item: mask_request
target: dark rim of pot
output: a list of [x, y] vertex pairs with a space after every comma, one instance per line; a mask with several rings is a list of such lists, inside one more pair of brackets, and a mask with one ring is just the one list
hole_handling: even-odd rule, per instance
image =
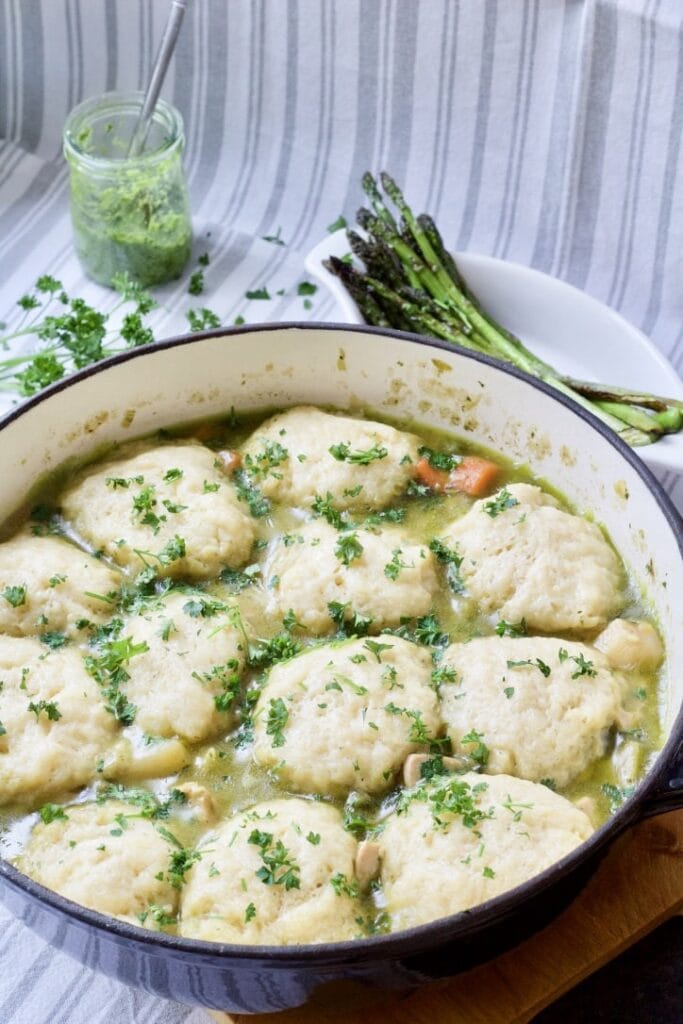
[[[121, 941], [154, 948], [158, 954], [173, 953], [214, 960], [268, 961], [269, 967], [285, 969], [295, 967], [387, 959], [424, 952], [456, 936], [461, 937], [476, 932], [520, 907], [526, 898], [541, 893], [595, 855], [619, 833], [639, 819], [643, 802], [659, 788], [683, 738], [683, 706], [672, 725], [669, 737], [648, 774], [616, 813], [594, 832], [589, 839], [541, 873], [481, 905], [400, 932], [337, 942], [286, 946], [233, 944], [198, 940], [151, 931], [81, 906], [34, 881], [0, 856], [0, 875], [35, 899], [85, 925], [108, 932]], [[444, 341], [395, 330], [370, 326], [304, 321], [244, 325], [173, 337], [114, 355], [53, 384], [0, 418], [0, 432], [9, 424], [54, 395], [112, 367], [157, 352], [225, 336], [238, 340], [245, 335], [278, 331], [347, 332], [386, 337], [452, 353], [487, 366], [525, 382], [569, 409], [605, 439], [645, 482], [674, 534], [683, 561], [683, 521], [654, 475], [630, 447], [591, 412], [542, 381], [495, 359]]]

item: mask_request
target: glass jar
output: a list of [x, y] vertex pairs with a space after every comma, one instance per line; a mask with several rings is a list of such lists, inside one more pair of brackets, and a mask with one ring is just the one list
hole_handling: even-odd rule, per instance
[[72, 110], [67, 119], [63, 135], [64, 153], [70, 169], [70, 206], [76, 250], [84, 270], [94, 281], [110, 286], [116, 274], [124, 272], [145, 287], [178, 278], [189, 259], [192, 238], [188, 196], [182, 161], [184, 134], [182, 117], [176, 109], [160, 99], [153, 115], [143, 154], [129, 159], [126, 154], [142, 105], [143, 94], [110, 92], [85, 101]]

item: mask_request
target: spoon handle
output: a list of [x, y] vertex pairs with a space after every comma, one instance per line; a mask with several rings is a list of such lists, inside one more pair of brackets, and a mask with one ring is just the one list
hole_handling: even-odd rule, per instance
[[145, 94], [138, 121], [131, 139], [127, 154], [128, 158], [139, 156], [144, 148], [151, 120], [176, 42], [187, 4], [187, 0], [173, 0], [164, 32], [155, 61], [150, 81]]

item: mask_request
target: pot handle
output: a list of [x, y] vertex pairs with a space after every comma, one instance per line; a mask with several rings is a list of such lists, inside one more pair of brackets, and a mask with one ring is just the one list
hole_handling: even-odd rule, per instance
[[641, 806], [641, 816], [646, 818], [683, 808], [683, 739], [668, 762], [656, 785]]

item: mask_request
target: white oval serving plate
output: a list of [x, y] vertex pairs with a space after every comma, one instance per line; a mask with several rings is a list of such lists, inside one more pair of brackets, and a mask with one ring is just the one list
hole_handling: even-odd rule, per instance
[[[565, 374], [581, 379], [599, 381], [683, 400], [683, 382], [674, 368], [643, 333], [610, 308], [571, 285], [523, 265], [469, 252], [454, 253], [458, 266], [471, 289], [492, 316], [524, 341], [533, 352]], [[332, 255], [340, 257], [349, 251], [345, 233], [340, 230], [322, 240], [305, 258], [306, 270], [332, 293], [340, 310], [342, 323], [363, 323], [363, 317], [339, 280], [322, 266], [322, 261]], [[653, 469], [683, 472], [683, 432], [665, 437], [654, 444], [636, 449], [640, 457]]]

